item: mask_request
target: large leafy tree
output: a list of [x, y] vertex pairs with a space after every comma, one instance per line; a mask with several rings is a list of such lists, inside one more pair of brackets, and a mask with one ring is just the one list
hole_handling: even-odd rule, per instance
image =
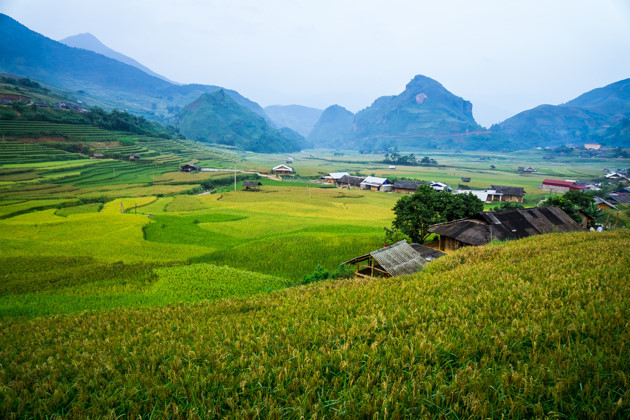
[[393, 210], [396, 215], [392, 226], [411, 238], [414, 242], [423, 243], [429, 235], [428, 230], [430, 225], [468, 217], [483, 210], [483, 202], [471, 194], [454, 194], [444, 191], [437, 191], [426, 185], [420, 185], [418, 189], [414, 194], [405, 196], [398, 200]]

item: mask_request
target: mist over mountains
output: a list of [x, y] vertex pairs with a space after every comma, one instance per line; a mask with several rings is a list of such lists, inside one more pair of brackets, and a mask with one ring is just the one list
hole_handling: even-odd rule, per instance
[[90, 34], [80, 34], [58, 42], [32, 31], [6, 15], [0, 14], [0, 72], [28, 77], [59, 89], [61, 93], [88, 105], [125, 110], [165, 124], [176, 125], [186, 136], [257, 151], [294, 151], [306, 147], [355, 149], [366, 152], [379, 152], [399, 148], [406, 149], [423, 148], [513, 150], [589, 142], [600, 142], [612, 146], [630, 147], [630, 78], [590, 91], [562, 105], [543, 105], [522, 112], [488, 129], [480, 126], [473, 117], [473, 103], [450, 92], [438, 81], [422, 75], [415, 76], [400, 94], [377, 98], [371, 105], [355, 114], [338, 105], [323, 110], [297, 105], [263, 107], [239, 93], [219, 86], [195, 84], [179, 85], [155, 73], [133, 59], [108, 48]]

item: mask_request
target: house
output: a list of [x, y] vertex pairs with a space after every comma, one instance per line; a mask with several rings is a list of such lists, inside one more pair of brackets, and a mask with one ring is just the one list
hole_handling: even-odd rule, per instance
[[272, 168], [272, 173], [276, 174], [277, 175], [289, 175], [293, 173], [293, 169], [286, 165], [282, 164]]
[[529, 174], [537, 172], [535, 170], [535, 169], [530, 166], [522, 170], [521, 172], [525, 174]]
[[628, 193], [622, 193], [617, 192], [613, 193], [609, 193], [608, 195], [608, 199], [607, 201], [611, 203], [617, 205], [622, 204], [630, 204], [630, 194]]
[[394, 191], [397, 193], [408, 194], [412, 194], [416, 192], [419, 186], [427, 183], [423, 181], [403, 180], [396, 180], [393, 185]]
[[559, 208], [550, 206], [524, 209], [512, 209], [479, 213], [469, 218], [438, 224], [429, 227], [428, 232], [440, 235], [438, 248], [443, 251], [451, 251], [466, 246], [479, 246], [484, 245], [494, 240], [510, 240], [519, 239], [530, 236], [554, 232], [570, 232], [583, 230], [578, 224]]
[[451, 188], [446, 184], [440, 182], [436, 182], [432, 181], [429, 184], [434, 190], [439, 191], [452, 191], [452, 188]]
[[135, 161], [140, 159], [140, 156], [136, 153], [131, 153], [129, 156], [129, 161]]
[[566, 192], [570, 190], [583, 190], [586, 188], [575, 184], [575, 181], [567, 181], [548, 179], [544, 179], [542, 185], [537, 186], [539, 190], [548, 191], [552, 193], [562, 193]]
[[393, 170], [397, 169], [396, 168], [396, 166], [394, 165], [389, 165], [388, 169]]
[[364, 177], [360, 177], [348, 175], [344, 175], [338, 180], [336, 184], [340, 187], [343, 188], [355, 188], [360, 189], [360, 186], [361, 182], [366, 178]]
[[343, 264], [356, 266], [355, 275], [362, 277], [390, 277], [407, 274], [412, 274], [422, 269], [427, 262], [437, 258], [444, 254], [441, 252], [424, 246], [419, 244], [409, 244], [403, 240], [392, 245], [379, 249], [345, 262]]
[[618, 172], [615, 172], [605, 175], [606, 180], [620, 182], [624, 184], [630, 183], [630, 178]]
[[489, 191], [485, 190], [476, 190], [462, 189], [458, 189], [451, 192], [454, 194], [472, 194], [478, 198], [483, 202], [489, 202], [488, 200], [489, 195]]
[[584, 149], [589, 150], [598, 150], [601, 148], [601, 144], [597, 143], [588, 143], [584, 144]]
[[393, 187], [390, 181], [385, 178], [376, 177], [372, 176], [368, 176], [361, 182], [360, 187], [363, 190], [382, 191], [386, 192], [388, 191], [392, 191]]
[[201, 169], [199, 166], [193, 163], [188, 163], [183, 165], [181, 165], [179, 170], [182, 172], [187, 172], [200, 171]]
[[320, 177], [322, 184], [336, 184], [343, 176], [347, 176], [351, 175], [347, 172], [340, 172], [336, 173], [329, 173], [325, 175]]
[[262, 186], [262, 183], [258, 181], [244, 181], [242, 185], [245, 187], [245, 190], [256, 191], [260, 190], [260, 188], [258, 187]]
[[613, 203], [600, 197], [594, 197], [594, 203], [596, 207], [602, 210], [614, 210], [619, 211], [619, 207], [618, 209]]
[[93, 153], [91, 156], [92, 159], [103, 159], [104, 157], [104, 155], [100, 153]]
[[488, 191], [488, 201], [491, 202], [497, 201], [502, 202], [515, 202], [522, 203], [525, 193], [524, 189], [521, 187], [516, 187], [496, 185], [491, 185]]
[[464, 182], [468, 183], [469, 181], [470, 183], [471, 179], [470, 177], [461, 177], [461, 181]]

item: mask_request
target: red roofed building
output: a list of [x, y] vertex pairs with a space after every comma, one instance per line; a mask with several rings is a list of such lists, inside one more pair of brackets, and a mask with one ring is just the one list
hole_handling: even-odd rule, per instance
[[570, 190], [583, 190], [587, 188], [583, 186], [576, 185], [574, 181], [567, 181], [548, 179], [544, 179], [542, 184], [538, 188], [544, 191], [548, 191], [554, 193], [562, 193], [566, 192]]

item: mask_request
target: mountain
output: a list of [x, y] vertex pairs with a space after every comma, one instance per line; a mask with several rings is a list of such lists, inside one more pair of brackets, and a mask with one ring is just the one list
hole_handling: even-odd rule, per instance
[[349, 147], [355, 136], [353, 125], [355, 115], [343, 107], [336, 104], [325, 109], [310, 133], [307, 138], [310, 143], [316, 148], [330, 148]]
[[542, 105], [532, 109], [524, 111], [492, 127], [492, 131], [509, 139], [517, 140], [522, 147], [535, 147], [558, 146], [568, 144], [582, 144], [586, 142], [601, 142], [611, 146], [630, 147], [630, 78], [600, 88], [594, 89], [564, 104], [558, 105]]
[[[96, 105], [106, 108], [124, 109], [164, 123], [175, 123], [180, 109], [195, 100], [204, 93], [215, 92], [222, 89], [221, 87], [195, 84], [187, 85], [177, 85], [146, 73], [135, 67], [94, 52], [83, 49], [73, 48], [32, 31], [6, 15], [0, 13], [0, 72], [22, 75], [48, 84], [66, 89], [66, 94], [74, 99], [79, 99], [87, 105]], [[264, 111], [260, 106], [234, 91], [223, 90], [238, 103], [264, 117]]]
[[265, 112], [271, 121], [279, 127], [287, 127], [299, 133], [303, 136], [308, 136], [319, 119], [323, 111], [319, 109], [296, 105], [290, 105], [286, 106], [278, 105], [274, 105], [263, 108]]
[[184, 108], [179, 115], [179, 131], [188, 138], [204, 141], [234, 146], [241, 149], [262, 153], [291, 152], [300, 150], [303, 146], [298, 139], [286, 137], [278, 130], [270, 126], [263, 117], [240, 105], [223, 90], [215, 92], [203, 94], [195, 101]]
[[89, 33], [83, 33], [61, 39], [59, 42], [71, 47], [83, 49], [95, 52], [118, 61], [135, 67], [152, 76], [160, 78], [170, 83], [174, 83], [163, 76], [156, 73], [132, 58], [118, 52], [110, 48], [105, 45], [93, 35]]

